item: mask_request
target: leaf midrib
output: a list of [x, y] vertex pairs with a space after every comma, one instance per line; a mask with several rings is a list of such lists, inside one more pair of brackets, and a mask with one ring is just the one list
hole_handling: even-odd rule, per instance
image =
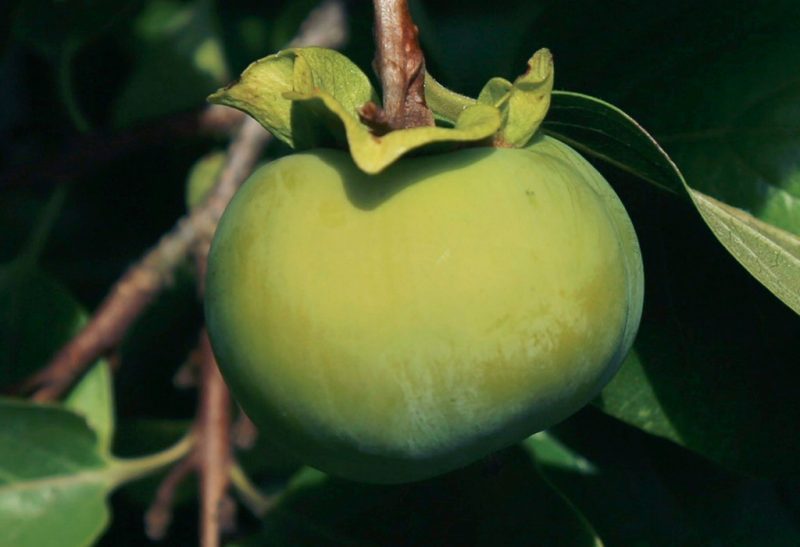
[[21, 493], [39, 488], [67, 487], [84, 484], [91, 484], [95, 483], [109, 488], [113, 487], [115, 470], [113, 466], [107, 466], [108, 467], [95, 468], [67, 475], [51, 475], [29, 479], [3, 485], [0, 485], [0, 496], [17, 493]]

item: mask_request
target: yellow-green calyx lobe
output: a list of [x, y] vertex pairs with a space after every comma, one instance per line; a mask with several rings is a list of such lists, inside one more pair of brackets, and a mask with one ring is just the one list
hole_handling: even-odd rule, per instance
[[257, 170], [235, 197], [222, 219], [209, 258], [206, 303], [207, 324], [221, 369], [236, 398], [266, 436], [322, 470], [357, 480], [388, 483], [422, 479], [462, 466], [564, 419], [591, 400], [613, 375], [631, 345], [639, 322], [643, 292], [642, 266], [636, 236], [621, 203], [601, 175], [572, 149], [554, 139], [538, 136], [524, 149], [474, 148], [405, 159], [386, 168], [377, 180], [360, 169], [346, 152], [319, 149], [286, 157]]
[[237, 82], [210, 95], [209, 101], [234, 107], [251, 115], [276, 136], [297, 150], [307, 150], [324, 146], [347, 147], [355, 164], [366, 173], [378, 173], [411, 151], [476, 144], [522, 148], [533, 138], [548, 110], [553, 81], [552, 55], [545, 49], [538, 51], [529, 61], [527, 71], [512, 83], [495, 77], [486, 84], [477, 101], [451, 92], [430, 78], [426, 78], [426, 99], [440, 125], [435, 127], [419, 127], [395, 130], [379, 137], [359, 116], [360, 109], [368, 103], [379, 103], [378, 97], [367, 76], [346, 57], [333, 50], [311, 47], [289, 49], [256, 61], [245, 70]]

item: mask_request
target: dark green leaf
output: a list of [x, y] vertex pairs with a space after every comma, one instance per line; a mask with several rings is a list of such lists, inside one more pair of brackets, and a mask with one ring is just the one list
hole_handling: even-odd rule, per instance
[[0, 527], [3, 531], [3, 542], [16, 547], [56, 547], [92, 544], [110, 520], [104, 497], [111, 487], [106, 473], [109, 463], [99, 452], [96, 437], [83, 420], [75, 414], [54, 408], [0, 400]]
[[85, 315], [78, 304], [59, 284], [25, 260], [17, 260], [0, 266], [0, 384], [7, 385], [17, 383], [40, 367], [78, 330], [85, 320]]
[[648, 436], [592, 411], [585, 411], [544, 434], [537, 435], [527, 441], [525, 446], [534, 453], [542, 474], [588, 517], [609, 545], [670, 546], [734, 545], [738, 547], [759, 547], [763, 545], [793, 545], [800, 541], [800, 528], [781, 492], [784, 484], [738, 476], [727, 473], [705, 460], [653, 437]]
[[541, 479], [528, 456], [517, 447], [496, 455], [489, 461], [431, 480], [400, 486], [373, 486], [338, 480], [312, 470], [303, 471], [291, 484], [280, 504], [266, 517], [261, 535], [246, 545], [381, 545], [461, 545], [465, 546], [524, 545], [598, 545], [598, 538], [570, 506]]
[[64, 50], [75, 51], [86, 42], [104, 30], [124, 13], [134, 4], [133, 0], [114, 1], [110, 0], [23, 0], [20, 4], [15, 23], [14, 31], [19, 37], [38, 49], [53, 62], [57, 62], [61, 57]]
[[748, 271], [795, 311], [800, 313], [800, 238], [764, 223], [742, 211], [732, 208], [688, 187], [677, 167], [653, 138], [629, 116], [614, 106], [595, 98], [575, 93], [557, 92], [554, 96], [554, 104], [545, 126], [548, 132], [590, 155], [608, 162], [667, 189], [689, 196], [708, 225], [722, 243]]
[[548, 7], [529, 33], [530, 48], [548, 46], [555, 54], [559, 87], [584, 91], [611, 101], [636, 117], [665, 147], [684, 174], [690, 186], [783, 229], [800, 235], [800, 191], [796, 150], [800, 139], [800, 84], [793, 69], [800, 61], [800, 35], [797, 31], [800, 6], [795, 0], [775, 0], [753, 9], [753, 4], [744, 0], [675, 1], [665, 5], [643, 2], [601, 3], [584, 0], [576, 2], [536, 2]]
[[457, 2], [457, 8], [452, 3], [415, 1], [410, 2], [412, 12], [418, 25], [428, 67], [446, 84], [465, 93], [475, 96], [488, 79], [495, 76], [513, 78], [520, 74], [530, 53], [548, 45], [542, 42], [533, 47], [528, 43], [531, 35], [540, 34], [539, 26], [530, 27], [553, 0], [508, 0], [491, 4], [475, 0]]
[[629, 116], [614, 106], [598, 99], [577, 93], [562, 91], [554, 91], [550, 112], [544, 123], [544, 128], [546, 132], [582, 152], [612, 164], [676, 194], [685, 195], [686, 190], [680, 175], [648, 134]]
[[798, 475], [797, 457], [800, 452], [800, 438], [794, 433], [800, 420], [795, 377], [797, 342], [800, 338], [800, 318], [752, 279], [715, 241], [692, 206], [648, 185], [618, 186], [637, 230], [645, 269], [645, 303], [638, 337], [620, 372], [602, 392], [599, 406], [606, 412], [651, 433], [666, 437], [738, 471], [761, 476]]
[[[642, 435], [633, 430], [629, 431], [630, 439], [619, 439], [621, 426], [599, 423], [592, 429], [586, 427], [576, 428], [585, 422], [585, 412], [557, 427], [551, 432], [541, 433], [528, 439], [523, 445], [534, 455], [541, 473], [557, 490], [579, 509], [608, 545], [634, 545], [644, 547], [660, 545], [694, 545], [695, 535], [682, 511], [640, 447]], [[564, 443], [556, 434], [577, 429], [583, 434], [582, 443], [576, 446]]]
[[66, 187], [61, 185], [50, 197], [46, 205], [37, 212], [37, 219], [15, 259], [5, 264], [0, 264], [0, 386], [8, 386], [19, 382], [43, 365], [82, 326], [86, 319], [85, 314], [79, 305], [65, 289], [38, 268], [37, 262], [45, 247], [55, 221], [59, 215], [66, 195]]
[[133, 6], [133, 0], [125, 0], [117, 2], [106, 0], [23, 0], [21, 4], [15, 21], [14, 30], [16, 35], [36, 49], [49, 60], [54, 75], [54, 79], [65, 108], [75, 127], [82, 132], [90, 130], [90, 123], [85, 117], [76, 93], [72, 67], [75, 56], [82, 46], [111, 25]]
[[137, 63], [114, 108], [114, 120], [116, 125], [125, 126], [171, 113], [201, 106], [207, 94], [229, 79], [229, 72], [215, 24], [213, 2], [209, 0], [194, 0], [188, 3], [172, 0], [152, 0], [137, 17], [133, 26], [134, 35], [132, 48]]
[[800, 161], [796, 152], [800, 143], [800, 82], [791, 67], [800, 63], [800, 41], [796, 27], [784, 25], [787, 20], [797, 20], [800, 14], [797, 3], [777, 2], [762, 7], [754, 17], [749, 6], [738, 2], [741, 19], [754, 18], [749, 22], [734, 22], [735, 10], [729, 8], [723, 17], [732, 24], [726, 28], [714, 28], [712, 36], [695, 36], [691, 42], [692, 58], [688, 65], [677, 66], [677, 58], [672, 58], [665, 75], [680, 93], [670, 94], [659, 106], [660, 112], [647, 112], [643, 119], [677, 162], [692, 187], [732, 205], [746, 210], [758, 218], [800, 236]]

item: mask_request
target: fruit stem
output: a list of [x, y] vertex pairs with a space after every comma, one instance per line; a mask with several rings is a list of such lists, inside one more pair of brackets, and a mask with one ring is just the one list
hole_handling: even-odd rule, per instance
[[425, 69], [425, 60], [418, 39], [419, 32], [411, 17], [407, 0], [374, 0], [375, 18], [374, 36], [376, 45], [376, 51], [373, 66], [381, 81], [383, 92], [383, 109], [371, 102], [363, 106], [360, 113], [363, 121], [373, 127], [376, 132], [386, 132], [396, 129], [435, 125], [433, 114], [426, 104], [424, 91]]

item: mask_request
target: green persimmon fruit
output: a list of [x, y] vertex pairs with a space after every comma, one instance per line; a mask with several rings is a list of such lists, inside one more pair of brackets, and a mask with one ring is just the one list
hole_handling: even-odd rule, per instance
[[223, 168], [227, 156], [225, 152], [221, 151], [216, 151], [208, 154], [199, 159], [191, 168], [187, 178], [185, 192], [185, 201], [187, 210], [191, 211], [201, 204], [212, 189], [217, 179]]
[[330, 473], [360, 481], [392, 483], [422, 479], [465, 465], [566, 418], [590, 401], [613, 375], [631, 345], [642, 312], [643, 274], [637, 239], [624, 208], [603, 177], [575, 151], [552, 138], [540, 137], [524, 149], [469, 148], [449, 153], [402, 159], [377, 176], [360, 172], [346, 152], [318, 150], [282, 158], [257, 170], [236, 195], [222, 218], [210, 252], [205, 312], [214, 349], [231, 391], [262, 432], [307, 463]]

